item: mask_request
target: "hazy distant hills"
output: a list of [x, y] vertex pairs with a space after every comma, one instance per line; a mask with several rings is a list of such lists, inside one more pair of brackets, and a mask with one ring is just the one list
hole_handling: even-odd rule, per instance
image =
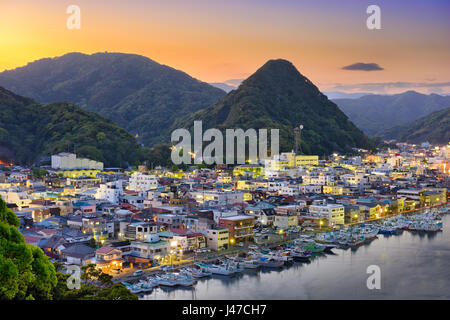
[[442, 96], [435, 94], [426, 95], [412, 91], [408, 91], [404, 93], [393, 95], [370, 95], [361, 97], [357, 99], [337, 99], [333, 100], [357, 126], [370, 136], [377, 135], [387, 137], [386, 131], [393, 127], [410, 122], [440, 110], [450, 107], [450, 96]]
[[204, 129], [212, 127], [225, 129], [223, 128], [280, 128], [280, 144], [282, 150], [291, 150], [293, 146], [293, 128], [303, 123], [304, 127], [302, 134], [302, 148], [305, 153], [322, 155], [329, 154], [335, 151], [340, 152], [350, 151], [352, 147], [370, 148], [370, 142], [363, 132], [357, 128], [337, 106], [337, 105], [326, 98], [310, 80], [300, 74], [293, 64], [285, 60], [270, 60], [240, 85], [236, 90], [232, 91], [215, 104], [209, 107], [176, 122], [174, 128], [184, 127], [191, 128], [194, 120], [203, 120]]
[[326, 91], [328, 92], [323, 92], [330, 100], [341, 99], [355, 99], [368, 95], [372, 95], [372, 93], [360, 92], [354, 93], [350, 93], [335, 91]]
[[30, 97], [40, 102], [69, 101], [80, 106], [84, 109], [96, 112], [112, 120], [132, 133], [139, 135], [140, 141], [147, 145], [153, 145], [161, 141], [161, 135], [167, 135], [166, 131], [176, 118], [183, 116], [212, 105], [226, 94], [224, 91], [191, 77], [187, 74], [138, 55], [118, 53], [99, 53], [88, 55], [77, 53], [70, 53], [60, 57], [43, 59], [30, 63], [23, 67], [0, 73], [0, 85], [18, 94]]
[[129, 162], [133, 162], [142, 157], [141, 150], [134, 137], [129, 133], [112, 122], [94, 113], [86, 111], [68, 102], [40, 104], [31, 99], [20, 96], [0, 87], [0, 159], [6, 160], [12, 160], [19, 163], [30, 164], [36, 160], [39, 155], [51, 154], [64, 151], [71, 151], [75, 150], [78, 155], [101, 161], [107, 166], [122, 166]]
[[398, 126], [392, 128], [385, 131], [381, 137], [387, 139], [395, 139], [404, 142], [419, 143], [427, 141], [436, 144], [447, 144], [450, 140], [450, 107], [436, 112], [435, 112], [425, 117], [420, 118], [414, 121]]
[[222, 90], [228, 93], [231, 91], [236, 89], [237, 87], [228, 84], [226, 83], [217, 82], [213, 83], [209, 83], [209, 84]]

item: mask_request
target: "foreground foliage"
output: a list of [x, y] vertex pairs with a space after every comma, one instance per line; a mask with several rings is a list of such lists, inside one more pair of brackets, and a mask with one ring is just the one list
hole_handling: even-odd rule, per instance
[[0, 299], [53, 299], [53, 289], [57, 283], [57, 278], [55, 269], [41, 249], [26, 243], [23, 235], [16, 229], [20, 224], [18, 219], [14, 213], [6, 207], [6, 203], [0, 198]]
[[[111, 276], [95, 268], [95, 264], [89, 264], [81, 268], [83, 272], [81, 276], [82, 282], [79, 289], [68, 289], [67, 284], [68, 274], [64, 274], [57, 271], [58, 283], [54, 290], [54, 299], [57, 300], [137, 300], [138, 298], [122, 284], [114, 284]], [[58, 270], [61, 267], [57, 266]]]

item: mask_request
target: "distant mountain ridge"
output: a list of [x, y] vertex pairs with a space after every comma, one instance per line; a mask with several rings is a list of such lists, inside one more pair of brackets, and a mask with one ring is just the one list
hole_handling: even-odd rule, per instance
[[357, 99], [335, 99], [333, 100], [339, 107], [350, 119], [353, 122], [367, 134], [371, 137], [376, 135], [385, 136], [384, 132], [393, 127], [410, 122], [440, 110], [450, 107], [450, 96], [442, 96], [435, 94], [426, 95], [413, 91], [408, 91], [404, 93], [393, 95], [370, 95], [361, 97]]
[[325, 91], [327, 92], [323, 92], [328, 98], [329, 99], [333, 101], [336, 99], [355, 99], [368, 95], [372, 95], [372, 93], [363, 92], [351, 93], [342, 92], [336, 91]]
[[201, 120], [206, 128], [212, 127], [221, 129], [230, 128], [254, 129], [265, 128], [280, 128], [280, 146], [283, 151], [291, 150], [293, 145], [293, 128], [303, 123], [304, 127], [302, 134], [302, 150], [308, 154], [328, 155], [334, 152], [349, 152], [353, 147], [370, 148], [370, 141], [347, 117], [334, 103], [327, 99], [310, 80], [303, 76], [291, 62], [281, 59], [269, 61], [247, 79], [235, 90], [231, 92], [215, 104], [177, 121], [172, 128], [192, 128], [194, 120]]
[[445, 109], [435, 112], [427, 116], [405, 124], [388, 129], [382, 136], [382, 138], [389, 139], [395, 139], [402, 142], [419, 143], [427, 141], [434, 144], [446, 144], [450, 142], [450, 107]]
[[112, 122], [94, 113], [86, 111], [70, 103], [66, 102], [43, 104], [38, 103], [31, 99], [20, 96], [0, 87], [0, 147], [0, 159], [9, 160], [22, 164], [31, 164], [41, 155], [48, 155], [75, 149], [77, 154], [95, 160], [102, 161], [107, 166], [121, 167], [138, 160], [143, 156], [140, 147], [132, 135]]
[[0, 85], [18, 94], [32, 98], [40, 102], [69, 101], [89, 111], [96, 112], [105, 117], [112, 120], [125, 129], [138, 136], [140, 141], [149, 146], [159, 143], [162, 136], [167, 134], [166, 130], [173, 122], [177, 118], [207, 107], [216, 102], [226, 94], [223, 90], [217, 88], [193, 78], [186, 73], [158, 63], [146, 57], [134, 54], [112, 53], [97, 53], [89, 55], [78, 53], [69, 53], [59, 57], [42, 59], [32, 62], [23, 67], [0, 73]]
[[226, 83], [215, 82], [213, 83], [208, 83], [211, 85], [225, 91], [226, 93], [230, 93], [229, 92], [236, 89], [238, 87], [230, 85]]

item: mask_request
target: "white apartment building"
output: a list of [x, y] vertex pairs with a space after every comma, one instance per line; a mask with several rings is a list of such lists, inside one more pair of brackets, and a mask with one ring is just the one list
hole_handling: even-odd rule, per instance
[[9, 180], [16, 181], [22, 181], [22, 182], [28, 179], [28, 175], [24, 173], [18, 172], [12, 172], [9, 177]]
[[322, 192], [322, 186], [320, 185], [305, 185], [301, 184], [303, 185], [298, 185], [299, 191], [301, 194], [312, 193], [317, 193], [317, 194]]
[[181, 228], [182, 222], [184, 217], [183, 215], [175, 214], [159, 214], [158, 213], [156, 222], [165, 224], [170, 227], [173, 228]]
[[301, 211], [301, 209], [307, 206], [307, 205], [306, 201], [302, 200], [300, 200], [294, 205], [281, 205], [276, 207], [276, 213], [280, 215], [300, 215]]
[[150, 200], [156, 199], [160, 196], [161, 196], [162, 191], [160, 190], [150, 190], [148, 191], [147, 192], [147, 199]]
[[20, 189], [16, 188], [10, 188], [12, 189], [0, 190], [0, 195], [5, 202], [7, 203], [11, 203], [16, 204], [19, 210], [21, 210], [24, 208], [28, 208], [30, 204], [32, 201], [26, 192]]
[[282, 187], [280, 191], [278, 193], [282, 195], [294, 196], [300, 194], [299, 189], [297, 185], [288, 185], [283, 187]]
[[100, 200], [104, 200], [114, 204], [119, 204], [120, 197], [123, 196], [123, 187], [122, 180], [116, 180], [116, 181], [104, 183], [105, 184], [100, 184], [99, 188], [97, 190], [95, 195], [95, 199]]
[[230, 191], [232, 192], [212, 191], [195, 191], [190, 193], [192, 196], [198, 203], [202, 204], [206, 202], [214, 202], [220, 205], [229, 205], [237, 203], [244, 203], [244, 192], [238, 192]]
[[445, 159], [450, 159], [450, 144], [448, 144], [448, 145], [442, 148], [440, 152], [440, 156], [444, 158]]
[[286, 170], [275, 170], [265, 169], [265, 177], [268, 178], [280, 178], [284, 177], [288, 175], [288, 171]]
[[322, 174], [310, 175], [304, 175], [302, 176], [302, 180], [304, 184], [322, 185], [326, 185], [329, 183], [333, 183], [334, 181], [334, 176], [326, 174], [320, 173]]
[[289, 183], [286, 181], [269, 181], [268, 184], [268, 191], [271, 192], [276, 192], [280, 193], [283, 188], [287, 187]]
[[219, 223], [219, 219], [238, 215], [238, 212], [235, 210], [213, 210], [214, 221], [217, 225]]
[[156, 176], [154, 175], [149, 175], [138, 172], [136, 172], [131, 175], [129, 182], [129, 186], [128, 188], [129, 190], [138, 191], [146, 191], [150, 190], [155, 189], [158, 187], [158, 181]]
[[298, 226], [298, 221], [299, 223], [298, 216], [294, 215], [276, 215], [275, 218], [274, 222], [274, 226], [279, 227], [277, 228], [285, 229]]
[[135, 241], [131, 242], [131, 253], [135, 256], [140, 257], [146, 259], [157, 259], [165, 256], [169, 253], [170, 249], [170, 245], [168, 241], [160, 240], [158, 236], [152, 234], [144, 241]]
[[178, 206], [162, 205], [160, 206], [154, 206], [154, 208], [161, 209], [168, 211], [172, 214], [174, 214], [178, 215], [183, 214], [184, 209], [182, 208], [184, 207]]
[[51, 156], [51, 167], [54, 169], [68, 170], [75, 169], [92, 169], [103, 170], [103, 163], [97, 161], [84, 158], [77, 158], [76, 154], [68, 153], [59, 153], [59, 154]]
[[341, 175], [341, 178], [346, 185], [349, 186], [355, 186], [359, 185], [363, 183], [368, 183], [367, 178], [365, 178], [364, 174], [359, 173], [357, 174], [347, 174]]
[[146, 241], [147, 240], [149, 236], [155, 235], [158, 231], [158, 227], [157, 225], [153, 223], [143, 222], [134, 222], [136, 223], [131, 223], [127, 225], [123, 235], [121, 233], [121, 236], [123, 236], [127, 239], [142, 241]]
[[422, 189], [401, 189], [397, 191], [397, 197], [401, 197], [412, 200], [420, 201], [421, 195], [422, 194], [424, 190]]
[[392, 156], [387, 159], [386, 162], [389, 166], [391, 168], [396, 167], [400, 167], [402, 166], [403, 158], [400, 156]]
[[329, 225], [333, 225], [344, 224], [345, 212], [345, 208], [343, 205], [337, 204], [328, 204], [324, 205], [311, 205], [309, 208], [310, 213], [317, 214], [324, 216], [328, 219]]

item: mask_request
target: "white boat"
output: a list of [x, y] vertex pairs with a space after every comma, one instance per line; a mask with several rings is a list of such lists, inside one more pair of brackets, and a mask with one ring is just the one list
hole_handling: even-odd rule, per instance
[[195, 285], [197, 281], [192, 277], [180, 275], [175, 278], [175, 282], [177, 285], [184, 286], [186, 287]]
[[140, 280], [137, 285], [140, 286], [140, 287], [143, 292], [147, 292], [153, 290], [154, 287], [157, 286], [157, 283], [155, 283], [152, 281], [150, 281]]
[[212, 272], [209, 271], [205, 268], [187, 268], [186, 272], [189, 272], [190, 275], [195, 278], [200, 278], [207, 277], [212, 275]]
[[245, 268], [242, 262], [242, 260], [238, 259], [234, 259], [236, 260], [233, 260], [225, 262], [222, 263], [222, 266], [226, 266], [228, 265], [237, 272], [243, 272]]
[[286, 263], [292, 262], [293, 258], [291, 256], [290, 257], [288, 252], [271, 251], [268, 255], [265, 255], [270, 259], [272, 259], [276, 261], [280, 261]]
[[292, 249], [290, 253], [290, 254], [295, 260], [308, 261], [310, 260], [311, 254], [306, 252], [305, 250], [293, 249]]
[[173, 287], [177, 285], [178, 284], [175, 277], [172, 275], [163, 275], [161, 276], [156, 276], [156, 278], [155, 278], [158, 284], [161, 286]]
[[130, 290], [132, 294], [138, 294], [144, 291], [142, 287], [138, 284], [131, 284], [124, 282], [121, 283], [124, 284], [126, 288]]
[[282, 261], [277, 261], [272, 259], [264, 258], [264, 257], [260, 259], [259, 263], [262, 267], [273, 268], [281, 268], [284, 266], [284, 262]]
[[242, 262], [244, 267], [244, 268], [249, 269], [256, 269], [260, 267], [260, 264], [258, 260], [254, 259], [247, 259]]
[[219, 275], [223, 275], [230, 276], [236, 273], [236, 270], [228, 264], [220, 265], [210, 264], [212, 265], [198, 264], [197, 263], [198, 266], [206, 268], [206, 270], [212, 273], [213, 274]]

